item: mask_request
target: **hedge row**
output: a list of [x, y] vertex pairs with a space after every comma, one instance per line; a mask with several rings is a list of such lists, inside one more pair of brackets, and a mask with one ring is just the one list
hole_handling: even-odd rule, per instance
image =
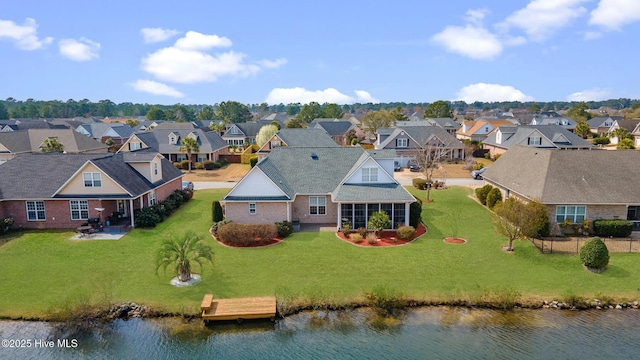
[[140, 209], [137, 209], [134, 213], [136, 227], [145, 228], [153, 228], [180, 207], [184, 203], [190, 199], [192, 195], [190, 191], [182, 190], [175, 190], [168, 198], [154, 205]]
[[244, 224], [231, 222], [218, 228], [216, 233], [218, 237], [218, 239], [228, 244], [238, 246], [250, 246], [262, 241], [269, 241], [277, 237], [278, 232], [275, 224]]
[[593, 222], [593, 226], [595, 234], [601, 237], [628, 237], [631, 235], [633, 228], [633, 223], [630, 221], [617, 219], [619, 220], [596, 220]]
[[[192, 167], [194, 169], [202, 169], [209, 170], [218, 169], [229, 163], [225, 158], [221, 158], [215, 162], [208, 160], [201, 162], [195, 162]], [[189, 168], [189, 160], [183, 160], [179, 162], [175, 162], [172, 164], [179, 169], [188, 170]]]

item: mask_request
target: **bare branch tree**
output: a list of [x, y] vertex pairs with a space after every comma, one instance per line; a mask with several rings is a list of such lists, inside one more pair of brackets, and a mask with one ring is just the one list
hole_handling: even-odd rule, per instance
[[434, 171], [442, 166], [442, 162], [447, 160], [451, 157], [452, 149], [445, 143], [435, 136], [432, 136], [421, 148], [416, 159], [421, 167], [426, 178], [427, 182], [427, 191], [426, 200], [430, 201], [430, 192], [433, 182], [433, 177]]

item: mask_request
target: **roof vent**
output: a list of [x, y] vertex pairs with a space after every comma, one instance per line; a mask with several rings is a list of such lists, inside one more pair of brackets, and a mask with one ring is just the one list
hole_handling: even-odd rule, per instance
[[318, 155], [314, 152], [311, 153], [311, 157], [313, 160], [317, 160], [319, 159]]

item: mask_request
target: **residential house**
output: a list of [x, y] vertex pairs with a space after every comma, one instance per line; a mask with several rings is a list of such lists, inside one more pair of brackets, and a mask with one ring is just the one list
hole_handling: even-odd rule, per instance
[[585, 220], [593, 221], [599, 219], [628, 219], [634, 221], [637, 230], [640, 219], [640, 151], [563, 151], [551, 149], [541, 149], [527, 146], [515, 145], [483, 173], [484, 182], [500, 189], [504, 198], [515, 197], [526, 201], [535, 200], [545, 205], [552, 225], [552, 231], [558, 232], [558, 225], [566, 220], [571, 223], [580, 224]]
[[610, 129], [614, 122], [618, 120], [622, 120], [624, 118], [621, 116], [607, 116], [605, 117], [595, 117], [587, 121], [591, 132], [595, 134], [603, 134], [608, 133]]
[[483, 120], [479, 121], [465, 121], [462, 125], [456, 132], [456, 137], [461, 140], [468, 140], [480, 142], [484, 141], [487, 136], [498, 127], [503, 126], [512, 125], [516, 124], [512, 121], [508, 120]]
[[134, 131], [129, 125], [113, 122], [111, 123], [96, 123], [84, 124], [77, 127], [75, 131], [79, 133], [94, 139], [104, 144], [108, 139], [112, 139], [116, 145], [121, 145], [126, 142]]
[[27, 153], [40, 153], [46, 139], [56, 139], [58, 143], [62, 143], [64, 152], [69, 153], [106, 153], [109, 147], [99, 142], [76, 132], [68, 128], [66, 129], [37, 129], [19, 130], [8, 132], [0, 132], [0, 164], [15, 157], [17, 155]]
[[449, 160], [454, 160], [458, 159], [463, 160], [465, 147], [463, 143], [448, 132], [444, 128], [436, 126], [408, 126], [400, 128], [382, 128], [377, 130], [377, 139], [375, 145], [375, 150], [395, 150], [397, 156], [395, 160], [399, 162], [401, 166], [406, 167], [409, 160], [418, 158], [426, 152], [433, 152], [439, 149]]
[[151, 131], [133, 134], [125, 144], [124, 143], [118, 152], [127, 152], [150, 148], [159, 153], [172, 162], [179, 162], [187, 159], [187, 153], [180, 150], [182, 138], [191, 138], [197, 141], [200, 149], [196, 152], [192, 152], [191, 162], [217, 161], [220, 154], [226, 152], [227, 144], [216, 132], [206, 132], [198, 128], [176, 129], [171, 129], [156, 127]]
[[141, 151], [136, 153], [105, 154], [24, 154], [2, 164], [0, 174], [0, 218], [13, 217], [15, 228], [76, 228], [91, 218], [99, 218], [102, 223], [109, 219], [125, 221], [133, 227], [135, 220], [135, 210], [152, 205], [165, 199], [176, 190], [182, 188], [182, 172], [176, 168], [159, 154], [151, 151]]
[[640, 148], [640, 124], [638, 124], [631, 133], [633, 137], [634, 141], [634, 145], [636, 148]]
[[489, 154], [493, 158], [504, 153], [511, 147], [515, 145], [521, 145], [542, 148], [569, 149], [576, 150], [589, 150], [595, 146], [569, 131], [557, 125], [523, 125], [521, 126], [502, 126], [498, 128], [487, 137], [482, 143], [483, 149], [489, 150]]
[[222, 136], [222, 138], [228, 145], [233, 146], [241, 147], [245, 144], [256, 144], [256, 137], [261, 127], [270, 123], [258, 122], [246, 122], [244, 123], [236, 123], [228, 124], [226, 130]]
[[462, 128], [462, 124], [458, 122], [454, 119], [446, 117], [448, 118], [429, 118], [425, 119], [433, 125], [438, 126], [444, 129], [449, 133], [455, 136], [458, 129]]
[[[630, 133], [632, 137], [635, 130], [636, 131], [640, 123], [640, 119], [627, 119], [621, 118], [615, 120], [607, 132], [609, 135], [612, 144], [618, 144], [619, 140], [616, 134], [616, 129], [624, 129]], [[636, 142], [634, 139], [634, 143]]]
[[264, 144], [260, 148], [257, 152], [259, 160], [268, 155], [274, 148], [283, 146], [296, 147], [310, 147], [314, 148], [325, 147], [336, 147], [340, 146], [322, 129], [298, 128], [285, 128], [280, 130], [275, 134]]
[[562, 127], [574, 133], [577, 125], [576, 121], [570, 118], [564, 117], [534, 117], [529, 125], [557, 125]]
[[68, 129], [71, 127], [67, 124], [55, 123], [47, 119], [11, 119], [7, 124], [2, 127], [2, 132], [6, 132], [22, 130], [35, 129]]
[[322, 121], [316, 122], [313, 128], [318, 129], [324, 130], [338, 145], [345, 146], [352, 145], [347, 143], [347, 132], [350, 130], [355, 130], [357, 127], [348, 121], [341, 121], [336, 119], [332, 121]]
[[248, 223], [272, 223], [286, 220], [301, 224], [331, 224], [339, 229], [343, 222], [349, 222], [353, 228], [368, 227], [368, 220], [373, 213], [382, 210], [390, 216], [392, 229], [409, 223], [409, 204], [416, 200], [407, 190], [394, 179], [393, 164], [394, 152], [386, 150], [367, 151], [358, 146], [353, 147], [326, 147], [322, 148], [278, 147], [272, 150], [271, 154], [259, 161], [223, 199], [226, 218], [235, 222]]

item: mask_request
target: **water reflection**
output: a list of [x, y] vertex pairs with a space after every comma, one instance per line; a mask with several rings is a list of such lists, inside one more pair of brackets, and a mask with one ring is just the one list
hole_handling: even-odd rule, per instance
[[0, 358], [123, 358], [156, 359], [187, 358], [191, 359], [214, 358], [305, 359], [309, 358], [372, 359], [477, 358], [481, 359], [508, 358], [572, 358], [589, 359], [602, 358], [633, 359], [640, 353], [637, 326], [640, 320], [640, 310], [575, 312], [552, 310], [522, 310], [506, 311], [476, 310], [461, 308], [436, 307], [409, 310], [385, 316], [368, 309], [304, 312], [275, 322], [255, 321], [215, 323], [205, 326], [202, 321], [177, 318], [146, 320], [120, 320], [106, 324], [99, 324], [82, 332], [72, 332], [61, 324], [0, 321], [0, 339], [77, 339], [78, 346], [74, 348], [0, 348]]

